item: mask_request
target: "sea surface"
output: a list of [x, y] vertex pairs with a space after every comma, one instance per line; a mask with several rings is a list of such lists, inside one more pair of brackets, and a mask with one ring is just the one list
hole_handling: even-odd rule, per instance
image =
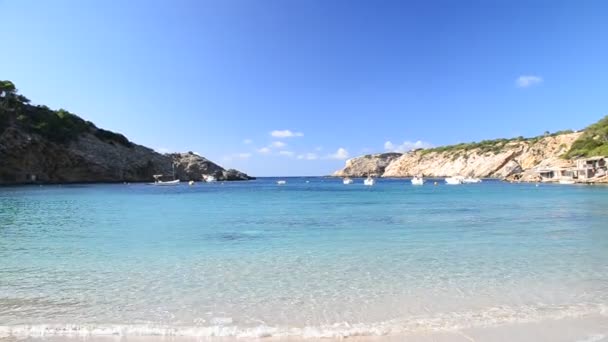
[[[278, 186], [274, 177], [252, 181], [158, 187], [140, 184], [0, 187], [0, 337], [113, 336], [180, 336], [287, 337], [300, 338], [321, 337], [386, 336], [494, 327], [590, 317], [605, 325], [608, 321], [608, 187], [536, 184], [511, 184], [494, 181], [456, 186], [429, 181], [423, 186], [412, 186], [408, 180], [380, 179], [374, 187], [365, 187], [359, 178], [351, 186], [331, 178], [286, 178], [286, 185]], [[593, 342], [603, 339], [602, 326], [591, 326], [589, 333]]]

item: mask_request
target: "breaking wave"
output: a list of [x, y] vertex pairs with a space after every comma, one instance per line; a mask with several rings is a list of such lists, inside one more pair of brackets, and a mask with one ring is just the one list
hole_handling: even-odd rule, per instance
[[455, 312], [425, 316], [417, 316], [374, 323], [352, 323], [344, 322], [317, 326], [297, 327], [260, 325], [247, 327], [234, 324], [232, 319], [225, 318], [215, 321], [216, 325], [208, 326], [186, 326], [107, 324], [48, 324], [26, 325], [8, 325], [0, 326], [0, 337], [23, 337], [68, 336], [80, 337], [95, 336], [138, 336], [181, 337], [226, 337], [249, 338], [280, 337], [323, 338], [341, 338], [357, 336], [379, 336], [404, 334], [428, 331], [454, 331], [467, 328], [496, 326], [515, 323], [524, 323], [583, 317], [589, 315], [599, 315], [608, 316], [608, 306], [601, 304], [580, 304], [576, 305], [505, 307], [496, 307], [481, 311], [471, 311]]

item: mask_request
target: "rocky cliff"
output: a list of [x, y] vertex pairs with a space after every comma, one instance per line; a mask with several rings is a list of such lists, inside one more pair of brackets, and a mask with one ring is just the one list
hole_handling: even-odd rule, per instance
[[378, 176], [383, 175], [387, 166], [394, 160], [402, 156], [402, 153], [383, 153], [379, 154], [366, 155], [359, 157], [350, 159], [346, 161], [346, 165], [344, 169], [335, 172], [333, 176], [343, 177], [347, 176], [352, 177], [365, 177], [369, 175], [374, 175]]
[[173, 169], [177, 178], [186, 181], [191, 180], [200, 181], [204, 173], [213, 175], [219, 180], [241, 180], [252, 179], [247, 175], [236, 170], [226, 170], [220, 166], [204, 158], [192, 153], [160, 154], [146, 147], [135, 144], [120, 134], [104, 130], [81, 118], [64, 110], [54, 111], [44, 106], [31, 106], [28, 99], [17, 94], [13, 84], [7, 81], [0, 81], [0, 185], [27, 183], [126, 182], [145, 182], [152, 181], [155, 174], [162, 174], [172, 179]]
[[9, 127], [0, 134], [0, 185], [35, 182], [48, 183], [109, 182], [143, 182], [152, 181], [155, 174], [164, 174], [166, 179], [172, 179], [174, 165], [176, 178], [186, 181], [192, 180], [197, 181], [202, 180], [202, 175], [213, 175], [219, 180], [247, 180], [253, 178], [237, 170], [227, 170], [205, 158], [192, 153], [161, 154], [143, 146], [133, 144], [129, 147], [120, 144], [104, 142], [90, 133], [83, 135], [66, 145], [51, 142], [36, 134], [28, 133], [14, 127]]
[[255, 179], [244, 173], [234, 169], [229, 169], [227, 170], [222, 167], [203, 157], [191, 152], [186, 153], [172, 153], [165, 156], [168, 156], [175, 166], [174, 171], [175, 169], [176, 178], [183, 180], [190, 180], [199, 181], [203, 180], [203, 175], [210, 175], [221, 181], [225, 180], [229, 181], [240, 180], [248, 180]]
[[571, 161], [559, 157], [569, 151], [572, 145], [582, 134], [573, 132], [528, 139], [519, 138], [513, 139], [502, 139], [477, 143], [455, 145], [430, 149], [418, 150], [398, 155], [390, 154], [385, 157], [378, 155], [357, 157], [347, 161], [345, 168], [334, 173], [335, 176], [360, 176], [366, 174], [370, 170], [385, 170], [379, 174], [383, 177], [406, 177], [420, 175], [431, 177], [439, 177], [461, 175], [465, 176], [506, 178], [536, 167], [544, 167], [572, 165]]

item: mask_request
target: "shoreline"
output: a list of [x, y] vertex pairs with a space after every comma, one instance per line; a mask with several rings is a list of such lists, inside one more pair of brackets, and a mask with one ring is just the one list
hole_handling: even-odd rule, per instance
[[[506, 178], [480, 177], [478, 178], [484, 181], [492, 181], [508, 183], [513, 184], [544, 184], [567, 185], [596, 185], [603, 186], [608, 185], [608, 177], [602, 178], [598, 180], [594, 181], [577, 181], [573, 184], [560, 184], [559, 181], [549, 181], [541, 182], [543, 181], [514, 180], [510, 180]], [[385, 179], [408, 180], [417, 176], [391, 176], [389, 177], [379, 176], [378, 179]], [[346, 178], [361, 179], [365, 179], [367, 176], [338, 176], [331, 175], [322, 177], [326, 178], [330, 178], [341, 179]], [[425, 179], [432, 180], [442, 180], [445, 178], [454, 177], [452, 176], [434, 176], [430, 177], [425, 177]]]
[[82, 330], [68, 328], [54, 333], [48, 331], [40, 330], [26, 334], [6, 334], [6, 326], [0, 327], [0, 340], [13, 341], [25, 341], [74, 342], [78, 341], [99, 342], [129, 341], [140, 342], [161, 342], [165, 341], [184, 342], [204, 341], [211, 342], [229, 342], [254, 340], [271, 342], [280, 341], [341, 341], [345, 340], [359, 342], [394, 342], [406, 340], [412, 342], [456, 342], [485, 341], [489, 342], [508, 341], [533, 342], [540, 341], [565, 342], [603, 342], [608, 341], [608, 317], [604, 314], [595, 314], [578, 317], [567, 317], [537, 321], [529, 321], [501, 324], [493, 324], [489, 322], [485, 325], [455, 329], [430, 328], [396, 333], [384, 333], [380, 331], [373, 333], [355, 332], [349, 335], [315, 335], [313, 328], [300, 335], [277, 336], [267, 332], [253, 330], [248, 335], [222, 336], [221, 330], [211, 331], [207, 334], [202, 334], [194, 330], [189, 334], [180, 334], [158, 331], [154, 333], [134, 332], [128, 332], [121, 330], [92, 333]]
[[[150, 184], [154, 182], [152, 181], [79, 181], [77, 182], [21, 182], [6, 184], [8, 183], [1, 183], [0, 188], [34, 186], [50, 186], [73, 185], [118, 185], [123, 184], [127, 185], [132, 184]], [[577, 185], [604, 186], [608, 186], [608, 177], [600, 180], [591, 182], [589, 181], [577, 181], [573, 184], [560, 184], [559, 181], [540, 181], [514, 180], [486, 177], [479, 179], [486, 181], [500, 182], [512, 184], [539, 184], [562, 185]], [[363, 176], [331, 176], [292, 176], [286, 177], [282, 176], [254, 177], [251, 179], [242, 179], [222, 180], [218, 181], [219, 183], [226, 182], [233, 182], [240, 183], [257, 180], [264, 179], [287, 178], [285, 179], [296, 178], [308, 178], [341, 179], [345, 178], [362, 179], [367, 178]], [[376, 178], [380, 179], [395, 180], [408, 180], [416, 176], [395, 176], [385, 177], [381, 176]], [[451, 176], [435, 176], [433, 177], [426, 177], [427, 180], [442, 180]], [[187, 184], [190, 181], [180, 180], [181, 183]], [[195, 183], [206, 183], [203, 181], [195, 181]]]
[[[107, 185], [114, 184], [118, 185], [123, 184], [151, 184], [155, 181], [152, 180], [148, 181], [94, 181], [72, 182], [25, 182], [6, 184], [4, 183], [0, 184], [0, 188], [10, 187], [29, 186], [47, 186], [70, 185]], [[258, 179], [254, 178], [252, 179], [244, 179], [222, 180], [218, 180], [217, 183], [226, 182], [246, 182]], [[184, 180], [180, 180], [180, 183], [186, 184], [190, 181]], [[195, 183], [207, 183], [204, 181], [195, 181]]]

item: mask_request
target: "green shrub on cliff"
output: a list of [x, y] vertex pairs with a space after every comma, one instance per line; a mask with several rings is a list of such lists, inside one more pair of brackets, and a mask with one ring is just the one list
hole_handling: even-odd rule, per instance
[[458, 152], [458, 154], [453, 156], [454, 159], [457, 159], [461, 152], [467, 152], [473, 150], [478, 150], [482, 154], [490, 153], [495, 154], [499, 153], [506, 145], [512, 142], [526, 142], [530, 144], [535, 144], [543, 138], [557, 136], [557, 135], [573, 133], [573, 130], [564, 130], [551, 133], [547, 131], [543, 135], [530, 138], [526, 138], [522, 136], [508, 139], [505, 138], [489, 140], [484, 140], [479, 142], [463, 143], [452, 145], [442, 146], [433, 148], [425, 149], [420, 152], [424, 155], [433, 152], [443, 153], [444, 152]]
[[36, 133], [51, 141], [64, 144], [77, 139], [85, 133], [90, 133], [95, 135], [99, 139], [109, 143], [117, 143], [129, 147], [133, 145], [124, 135], [98, 128], [93, 124], [66, 110], [62, 109], [55, 111], [46, 106], [33, 106], [29, 104], [29, 99], [22, 95], [18, 94], [15, 85], [9, 81], [0, 81], [0, 134], [7, 128], [12, 125], [29, 132]]
[[591, 125], [585, 129], [585, 131], [573, 144], [570, 149], [566, 154], [565, 157], [570, 159], [575, 158], [597, 156], [608, 156], [608, 115], [607, 115], [596, 123]]
[[482, 154], [490, 152], [493, 153], [497, 153], [508, 143], [514, 141], [522, 141], [519, 139], [525, 140], [522, 136], [517, 138], [507, 139], [503, 139], [485, 140], [478, 142], [467, 143], [463, 143], [426, 149], [420, 152], [424, 155], [433, 152], [445, 152], [462, 151], [466, 152], [471, 150], [478, 149]]

